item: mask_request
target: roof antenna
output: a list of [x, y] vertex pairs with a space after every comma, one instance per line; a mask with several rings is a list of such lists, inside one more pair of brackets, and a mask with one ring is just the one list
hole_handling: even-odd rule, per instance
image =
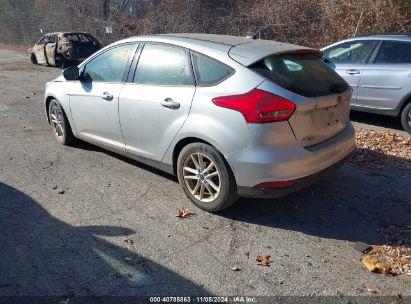
[[364, 11], [365, 10], [368, 3], [368, 0], [363, 0], [363, 4], [361, 10], [356, 26], [354, 33], [354, 36], [358, 35], [357, 34], [357, 32], [359, 28], [360, 24]]
[[[256, 39], [261, 39], [261, 31], [267, 26], [269, 21], [270, 21], [273, 16], [274, 15], [270, 15], [267, 19], [265, 23], [253, 34], [247, 33], [247, 38]], [[257, 36], [258, 34], [258, 38]], [[271, 9], [270, 10], [271, 12]]]

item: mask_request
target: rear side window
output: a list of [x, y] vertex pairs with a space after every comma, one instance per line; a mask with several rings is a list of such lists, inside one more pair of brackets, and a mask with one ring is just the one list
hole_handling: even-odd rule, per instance
[[310, 97], [322, 96], [340, 93], [344, 91], [348, 88], [348, 84], [335, 72], [324, 63], [322, 59], [317, 56], [309, 54], [282, 54], [268, 57], [250, 66], [251, 69], [264, 76], [278, 85], [290, 91], [303, 96]]
[[186, 85], [194, 85], [194, 78], [191, 67], [190, 57], [188, 52], [182, 49], [170, 46], [157, 44], [146, 44], [143, 49], [139, 59], [134, 77], [133, 82], [138, 84], [157, 85], [175, 86]]
[[395, 41], [384, 41], [381, 46], [380, 50], [379, 50], [374, 62], [375, 63], [399, 64], [400, 63], [406, 64], [407, 63], [411, 63], [411, 42]]
[[233, 69], [220, 62], [206, 56], [194, 53], [192, 55], [198, 85], [209, 86], [217, 84], [227, 78], [233, 73]]

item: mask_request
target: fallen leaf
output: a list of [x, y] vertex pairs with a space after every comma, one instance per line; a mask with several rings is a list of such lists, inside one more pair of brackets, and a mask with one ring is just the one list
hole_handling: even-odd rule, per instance
[[390, 267], [389, 266], [385, 264], [380, 262], [377, 257], [376, 257], [372, 255], [366, 255], [362, 258], [362, 262], [365, 267], [371, 272], [374, 272], [381, 273], [386, 276], [388, 275], [390, 271]]
[[411, 247], [407, 246], [399, 246], [391, 245], [393, 246], [385, 245], [375, 245], [372, 249], [368, 254], [375, 256], [381, 261], [387, 264], [390, 268], [390, 274], [402, 274], [411, 275]]
[[267, 256], [257, 255], [256, 259], [257, 263], [257, 265], [266, 266], [271, 266], [269, 265], [273, 262], [269, 260], [270, 258], [270, 256]]
[[126, 237], [122, 240], [125, 242], [129, 244], [129, 245], [133, 245], [134, 243], [133, 239], [127, 238]]
[[374, 289], [370, 288], [367, 288], [367, 291], [370, 293], [374, 293], [374, 294], [378, 293], [378, 291]]
[[188, 209], [189, 208], [182, 208], [178, 210], [176, 216], [176, 217], [183, 218], [184, 218], [192, 214]]
[[352, 162], [361, 167], [377, 168], [377, 169], [387, 165], [394, 168], [410, 168], [411, 152], [411, 137], [405, 137], [393, 132], [372, 130], [360, 128], [356, 130], [356, 148], [351, 159]]

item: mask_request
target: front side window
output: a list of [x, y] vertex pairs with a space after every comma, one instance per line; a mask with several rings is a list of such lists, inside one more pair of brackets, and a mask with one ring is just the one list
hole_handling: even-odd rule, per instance
[[233, 72], [231, 68], [221, 63], [206, 56], [201, 55], [193, 52], [193, 61], [197, 79], [198, 84], [201, 85], [208, 86], [216, 84], [229, 77]]
[[48, 43], [55, 43], [56, 41], [56, 35], [50, 35], [49, 38]]
[[111, 49], [101, 54], [87, 63], [83, 71], [83, 77], [86, 81], [97, 82], [121, 82], [131, 54], [134, 47], [134, 45], [130, 44], [126, 44]]
[[191, 67], [189, 53], [182, 49], [170, 46], [155, 44], [146, 44], [143, 49], [138, 62], [134, 77], [133, 82], [138, 84], [159, 85], [173, 86], [188, 85], [194, 85], [194, 79]]
[[374, 63], [401, 64], [399, 63], [407, 64], [407, 63], [411, 64], [411, 42], [397, 41], [384, 41], [381, 46], [380, 50], [379, 50], [374, 62]]
[[44, 36], [36, 43], [39, 44], [44, 44], [46, 36]]
[[346, 42], [325, 50], [323, 58], [325, 58], [334, 63], [365, 63], [369, 57], [370, 57], [378, 42], [374, 40], [366, 40], [362, 41], [356, 41]]

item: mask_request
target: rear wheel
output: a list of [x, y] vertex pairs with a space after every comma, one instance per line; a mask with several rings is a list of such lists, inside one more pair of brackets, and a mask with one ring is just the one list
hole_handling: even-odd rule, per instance
[[213, 147], [207, 144], [201, 143], [192, 143], [183, 148], [178, 157], [177, 164], [177, 173], [179, 182], [188, 197], [199, 207], [207, 211], [214, 212], [220, 211], [230, 206], [237, 200], [238, 196], [236, 190], [236, 185], [234, 177], [228, 165], [222, 155]]
[[404, 108], [401, 114], [401, 123], [405, 131], [406, 131], [411, 134], [411, 102], [404, 107]]
[[68, 145], [72, 143], [75, 139], [70, 126], [67, 118], [62, 107], [57, 101], [58, 100], [53, 99], [50, 103], [49, 108], [49, 114], [50, 124], [52, 128], [54, 134], [56, 138], [60, 143], [64, 145]]

